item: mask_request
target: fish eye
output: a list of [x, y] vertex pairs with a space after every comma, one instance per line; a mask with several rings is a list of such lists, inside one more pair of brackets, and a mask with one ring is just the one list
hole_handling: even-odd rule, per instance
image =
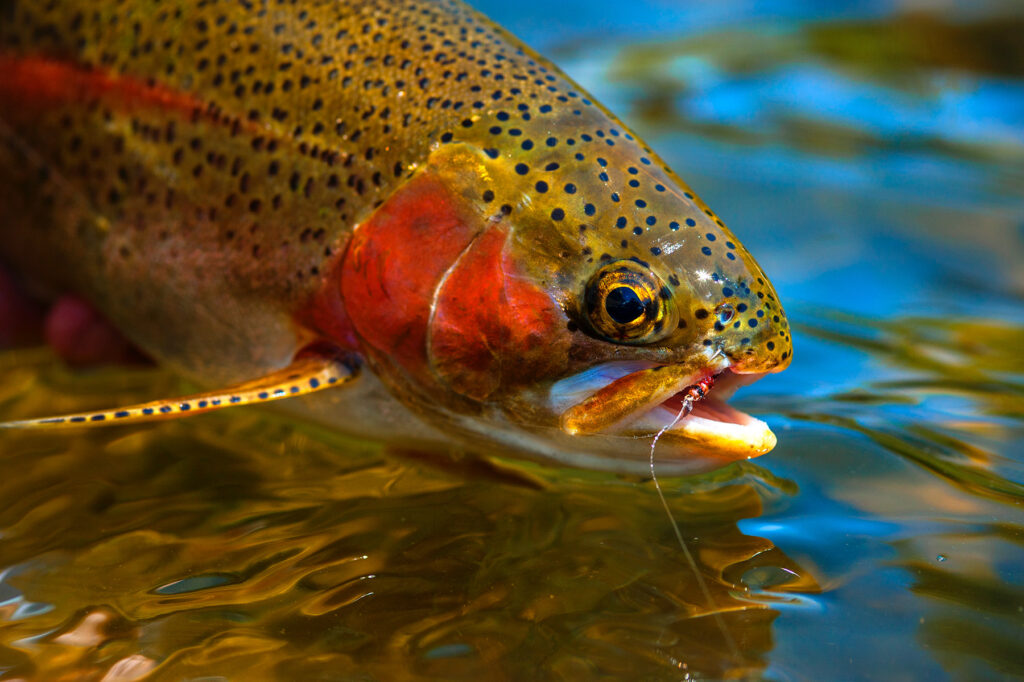
[[636, 292], [628, 286], [617, 286], [608, 292], [604, 303], [607, 314], [616, 322], [623, 325], [633, 322], [646, 313], [646, 307]]
[[647, 268], [636, 262], [623, 260], [609, 263], [595, 273], [588, 282], [584, 297], [585, 315], [593, 332], [598, 336], [612, 342], [637, 345], [655, 342], [675, 327], [671, 323], [673, 306], [669, 306], [670, 292], [658, 277]]

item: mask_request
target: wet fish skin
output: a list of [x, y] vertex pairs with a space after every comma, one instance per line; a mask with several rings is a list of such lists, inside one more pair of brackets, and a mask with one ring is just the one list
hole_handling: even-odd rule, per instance
[[[554, 67], [480, 15], [458, 2], [246, 2], [176, 3], [136, 0], [107, 5], [68, 0], [45, 3], [0, 0], [0, 66], [10, 76], [0, 83], [0, 209], [6, 217], [0, 257], [44, 291], [72, 290], [86, 296], [137, 344], [165, 364], [208, 385], [245, 380], [287, 364], [301, 346], [323, 338], [363, 353], [392, 395], [450, 430], [479, 434], [490, 423], [545, 439], [558, 417], [542, 402], [553, 382], [601, 363], [627, 360], [671, 364], [714, 353], [728, 357], [734, 372], [777, 371], [790, 362], [791, 346], [785, 316], [767, 277], [725, 225], [644, 143]], [[597, 271], [628, 260], [658, 283], [672, 324], [640, 343], [606, 338], [589, 317], [586, 292]], [[336, 404], [333, 418], [343, 426], [347, 418]]]

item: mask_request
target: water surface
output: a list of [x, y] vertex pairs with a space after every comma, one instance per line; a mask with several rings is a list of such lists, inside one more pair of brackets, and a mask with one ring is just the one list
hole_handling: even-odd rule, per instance
[[[709, 591], [703, 592], [649, 481], [526, 465], [509, 460], [457, 461], [395, 453], [265, 412], [244, 410], [163, 425], [103, 430], [75, 436], [7, 432], [0, 444], [0, 679], [234, 679], [243, 680], [624, 679], [1000, 679], [1024, 675], [1024, 47], [1024, 10], [1010, 2], [801, 2], [523, 2], [476, 4], [557, 61], [650, 142], [728, 223], [769, 272], [796, 328], [792, 368], [744, 391], [740, 403], [772, 424], [780, 446], [766, 457], [699, 477], [662, 480], [669, 504]], [[165, 396], [183, 387], [159, 370], [67, 371], [42, 349], [0, 354], [0, 415], [37, 415]]]

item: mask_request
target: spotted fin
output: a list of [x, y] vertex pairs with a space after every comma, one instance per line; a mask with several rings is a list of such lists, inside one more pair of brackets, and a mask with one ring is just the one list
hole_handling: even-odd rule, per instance
[[161, 400], [108, 410], [78, 413], [35, 419], [5, 422], [0, 422], [0, 429], [40, 429], [99, 426], [179, 418], [225, 408], [300, 396], [346, 383], [358, 375], [358, 367], [339, 358], [315, 356], [298, 359], [287, 367], [258, 379], [223, 389], [166, 400]]

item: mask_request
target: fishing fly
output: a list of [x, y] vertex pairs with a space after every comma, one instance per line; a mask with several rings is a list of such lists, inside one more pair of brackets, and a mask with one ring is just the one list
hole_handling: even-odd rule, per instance
[[688, 387], [683, 391], [683, 396], [680, 414], [676, 421], [689, 415], [692, 411], [696, 402], [706, 397], [715, 381], [715, 375], [708, 375], [695, 384]]

